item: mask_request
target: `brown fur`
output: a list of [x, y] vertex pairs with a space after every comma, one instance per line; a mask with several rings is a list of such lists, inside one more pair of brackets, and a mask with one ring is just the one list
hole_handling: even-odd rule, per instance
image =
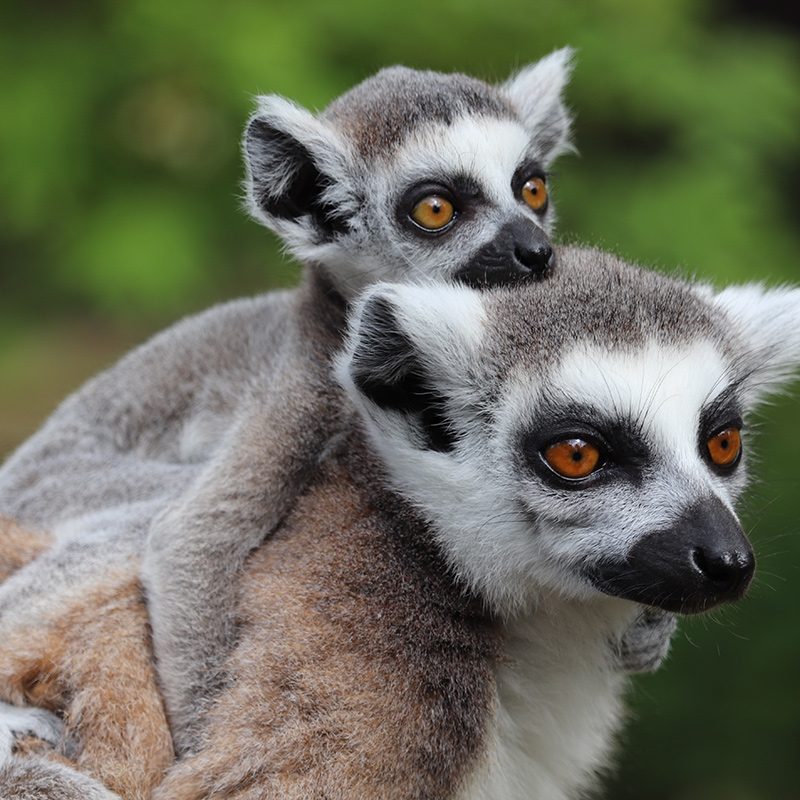
[[[252, 555], [242, 581], [239, 643], [227, 664], [228, 683], [206, 719], [205, 747], [174, 766], [152, 797], [162, 800], [301, 798], [305, 800], [452, 798], [481, 761], [493, 698], [493, 666], [497, 657], [497, 632], [476, 601], [455, 584], [419, 520], [403, 505], [371, 488], [378, 480], [376, 466], [353, 441], [346, 444], [345, 463], [332, 463], [275, 536]], [[13, 700], [65, 711], [69, 736], [81, 744], [75, 766], [129, 800], [145, 799], [173, 757], [152, 670], [145, 612], [139, 587], [131, 569], [108, 574], [34, 631], [17, 631], [0, 651], [0, 686]]]
[[21, 743], [21, 753], [37, 752], [58, 761], [71, 764], [119, 794], [125, 800], [146, 800], [173, 760], [171, 740], [156, 683], [149, 644], [147, 616], [138, 582], [136, 564], [105, 576], [94, 585], [86, 587], [54, 616], [33, 629], [29, 626], [5, 634], [0, 656], [0, 694], [14, 703], [37, 705], [64, 714], [68, 739], [78, 745], [74, 762], [29, 741]]
[[16, 571], [32, 561], [51, 544], [52, 538], [47, 534], [30, 531], [21, 527], [11, 520], [0, 516], [0, 583]]
[[[177, 764], [154, 796], [160, 800], [300, 798], [304, 800], [346, 798], [443, 798], [452, 796], [481, 758], [493, 694], [492, 667], [496, 654], [495, 629], [476, 604], [455, 586], [416, 518], [383, 495], [378, 511], [341, 465], [303, 499], [285, 527], [252, 556], [242, 582], [240, 642], [229, 663], [230, 683], [210, 713], [203, 750]], [[364, 481], [376, 481], [374, 466], [364, 470]]]

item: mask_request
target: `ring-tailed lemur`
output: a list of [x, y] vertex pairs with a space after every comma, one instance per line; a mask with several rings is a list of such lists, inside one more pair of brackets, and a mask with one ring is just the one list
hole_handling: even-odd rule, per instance
[[219, 328], [228, 329], [241, 307], [229, 307], [178, 327], [132, 355], [66, 402], [40, 433], [20, 449], [0, 472], [0, 512], [29, 525], [92, 535], [111, 509], [124, 507], [133, 530], [139, 531], [160, 508], [143, 574], [151, 604], [156, 652], [179, 745], [188, 744], [188, 726], [231, 637], [229, 576], [239, 568], [247, 554], [287, 511], [337, 426], [338, 400], [328, 373], [329, 356], [340, 344], [346, 302], [361, 288], [382, 279], [416, 281], [450, 277], [479, 287], [542, 277], [553, 264], [547, 235], [555, 221], [547, 184], [547, 168], [569, 145], [570, 118], [561, 96], [569, 73], [570, 50], [555, 52], [496, 87], [465, 76], [393, 68], [380, 72], [315, 115], [278, 96], [262, 97], [244, 136], [248, 204], [252, 214], [276, 232], [308, 268], [306, 288], [270, 300], [259, 368], [248, 377], [238, 369], [253, 341], [232, 339], [218, 347]]
[[[571, 249], [559, 252], [560, 269], [550, 282], [482, 293], [455, 287], [378, 286], [358, 304], [338, 373], [361, 419], [349, 418], [306, 492], [276, 532], [249, 560], [239, 591], [240, 640], [225, 669], [225, 686], [205, 718], [201, 751], [177, 763], [155, 795], [158, 799], [355, 797], [564, 800], [578, 798], [604, 767], [620, 717], [623, 678], [607, 644], [619, 641], [643, 606], [693, 614], [742, 596], [753, 574], [753, 554], [731, 508], [745, 485], [750, 411], [800, 367], [800, 290], [736, 287], [717, 292], [636, 269], [598, 251]], [[66, 598], [84, 611], [76, 617], [61, 595], [52, 613], [73, 619], [72, 628], [54, 625], [73, 660], [87, 650], [95, 659], [80, 688], [96, 695], [100, 722], [104, 703], [129, 689], [115, 685], [114, 659], [85, 630], [98, 589], [89, 587]], [[2, 585], [3, 638], [23, 653], [41, 611]], [[48, 661], [40, 654], [47, 681], [29, 667], [37, 653], [28, 651], [15, 680], [62, 693], [42, 702], [76, 702], [67, 681], [73, 664]], [[146, 640], [146, 631], [121, 617], [119, 601], [101, 614], [122, 639]], [[98, 584], [136, 579], [135, 564], [125, 576], [94, 575]], [[259, 337], [262, 318], [253, 315], [239, 333]], [[7, 677], [10, 654], [0, 650], [0, 676]], [[106, 754], [125, 741], [112, 729]], [[67, 707], [69, 726], [82, 723]]]
[[697, 613], [743, 596], [753, 575], [754, 555], [732, 509], [743, 488], [750, 444], [746, 422], [753, 407], [800, 366], [800, 290], [735, 287], [718, 293], [630, 267], [596, 250], [561, 251], [552, 282], [480, 294], [456, 287], [377, 286], [358, 304], [339, 374], [366, 427], [366, 438], [353, 429], [277, 533], [252, 556], [241, 589], [241, 637], [229, 663], [230, 682], [209, 714], [203, 750], [177, 764], [155, 797], [172, 800], [199, 800], [212, 794], [236, 798], [333, 796], [342, 797], [574, 800], [584, 796], [605, 766], [621, 714], [624, 679], [609, 658], [608, 641], [620, 638], [644, 603], [668, 612]]
[[[265, 300], [223, 307], [182, 324], [136, 351], [67, 401], [39, 432], [0, 470], [0, 511], [28, 525], [54, 530], [59, 540], [52, 563], [70, 562], [61, 550], [82, 548], [73, 569], [85, 575], [111, 553], [86, 552], [116, 536], [116, 548], [133, 547], [156, 515], [145, 571], [162, 675], [179, 745], [188, 746], [197, 701], [213, 690], [213, 674], [232, 636], [230, 577], [249, 552], [289, 509], [336, 425], [339, 400], [328, 379], [328, 357], [339, 346], [345, 300], [358, 288], [380, 278], [420, 280], [426, 277], [455, 277], [471, 284], [488, 285], [534, 277], [548, 269], [552, 254], [543, 233], [553, 225], [553, 209], [547, 198], [546, 167], [568, 144], [569, 118], [561, 98], [569, 69], [569, 51], [560, 51], [525, 69], [499, 88], [469, 78], [395, 69], [385, 71], [346, 94], [318, 118], [279, 97], [263, 98], [245, 136], [249, 202], [254, 215], [278, 232], [297, 255], [311, 265], [304, 288]], [[647, 618], [634, 628], [620, 651], [620, 666], [632, 671], [654, 666], [666, 650], [672, 621]], [[236, 334], [256, 317], [263, 321], [263, 337]], [[251, 374], [242, 369], [254, 347], [262, 357]], [[68, 584], [70, 572], [49, 578]]]

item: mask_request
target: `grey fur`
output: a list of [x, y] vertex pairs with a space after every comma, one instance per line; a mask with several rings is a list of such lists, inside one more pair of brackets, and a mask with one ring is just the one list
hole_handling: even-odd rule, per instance
[[646, 606], [637, 617], [633, 625], [626, 630], [624, 635], [618, 642], [612, 642], [613, 650], [621, 665], [628, 673], [633, 674], [655, 671], [661, 666], [668, 654], [672, 637], [677, 627], [677, 619], [675, 614]]
[[[56, 546], [0, 586], [0, 625], [42, 619], [111, 565], [141, 556], [149, 520], [156, 518], [146, 559], [146, 584], [171, 587], [153, 621], [165, 690], [180, 746], [195, 748], [205, 706], [212, 702], [219, 683], [219, 668], [236, 632], [228, 613], [237, 601], [234, 574], [249, 551], [278, 525], [333, 437], [352, 427], [351, 410], [327, 375], [330, 353], [340, 345], [345, 308], [333, 300], [327, 280], [312, 269], [300, 290], [225, 305], [188, 320], [143, 346], [67, 400], [51, 421], [6, 464], [0, 475], [0, 510], [29, 525], [55, 527]], [[555, 369], [569, 344], [582, 340], [610, 347], [634, 347], [653, 337], [664, 345], [709, 337], [726, 353], [736, 385], [771, 388], [800, 361], [800, 334], [781, 323], [797, 314], [798, 292], [763, 296], [776, 327], [763, 339], [763, 302], [743, 306], [752, 312], [732, 312], [732, 298], [639, 270], [597, 251], [569, 249], [560, 252], [560, 268], [549, 282], [480, 294], [464, 289], [392, 287], [373, 290], [397, 307], [398, 319], [422, 322], [405, 329], [414, 356], [433, 376], [450, 428], [465, 441], [453, 454], [426, 452], [416, 414], [377, 410], [356, 393], [363, 415], [380, 426], [378, 450], [390, 468], [401, 454], [395, 442], [436, 467], [429, 486], [460, 476], [455, 467], [476, 467], [482, 476], [478, 489], [466, 485], [436, 495], [439, 506], [425, 505], [412, 488], [399, 490], [433, 518], [477, 509], [469, 524], [479, 530], [492, 530], [495, 510], [490, 501], [474, 506], [499, 470], [520, 479], [509, 431], [498, 431], [509, 383], [521, 375], [536, 379]], [[116, 477], [125, 485], [130, 464], [138, 461], [169, 468], [149, 498], [136, 491], [134, 478], [121, 497]], [[457, 292], [464, 302], [482, 307], [486, 316], [477, 343], [470, 340], [470, 319], [436, 304]], [[382, 382], [405, 368], [369, 367], [381, 329], [370, 339], [354, 318], [362, 366]], [[86, 484], [67, 470], [71, 448], [91, 436], [81, 449], [95, 485]], [[64, 495], [43, 495], [40, 509], [28, 484], [39, 478]], [[415, 290], [414, 302], [394, 303], [394, 296]], [[84, 516], [68, 519], [58, 513], [63, 506]], [[83, 490], [90, 501], [84, 509], [74, 494]], [[532, 499], [523, 485], [515, 503]], [[489, 602], [496, 599], [478, 583], [474, 584]], [[273, 447], [282, 442], [286, 448], [275, 459]], [[637, 648], [614, 645], [620, 655]], [[773, 363], [781, 366], [780, 374], [769, 372]], [[526, 546], [535, 541], [526, 528]], [[733, 495], [744, 485], [734, 480]]]
[[[462, 75], [418, 71], [396, 66], [382, 71], [347, 92], [318, 116], [275, 94], [258, 98], [258, 109], [248, 124], [243, 143], [247, 177], [245, 183], [248, 209], [253, 217], [277, 233], [301, 262], [319, 264], [346, 299], [377, 280], [400, 281], [451, 278], [511, 221], [521, 220], [550, 233], [556, 220], [552, 201], [540, 214], [529, 209], [511, 189], [515, 170], [530, 164], [537, 171], [546, 170], [560, 154], [570, 149], [570, 115], [561, 97], [570, 71], [571, 50], [565, 49], [551, 54], [499, 87]], [[421, 238], [402, 223], [411, 209], [405, 196], [413, 186], [431, 181], [448, 186], [469, 178], [479, 195], [461, 198], [467, 206], [451, 231], [437, 237]], [[466, 122], [480, 127], [502, 122], [485, 135], [449, 142], [446, 136], [458, 133]], [[492, 141], [491, 136], [500, 132], [514, 141]]]
[[[510, 191], [513, 169], [505, 177], [509, 209], [493, 209], [496, 220], [457, 230], [447, 239], [422, 243], [399, 228], [393, 209], [403, 185], [395, 173], [392, 157], [409, 136], [468, 117], [516, 120], [528, 146], [525, 153], [550, 163], [564, 145], [552, 142], [548, 151], [537, 150], [537, 126], [529, 128], [502, 91], [471, 78], [393, 68], [382, 72], [347, 93], [318, 118], [280, 98], [261, 98], [259, 112], [249, 121], [244, 143], [248, 197], [254, 215], [278, 233], [303, 261], [315, 264], [312, 293], [297, 301], [303, 310], [285, 320], [284, 338], [272, 364], [264, 366], [263, 395], [245, 399], [218, 452], [182, 500], [158, 517], [153, 525], [144, 570], [160, 673], [179, 751], [193, 748], [199, 708], [215, 684], [219, 663], [233, 638], [231, 576], [240, 568], [247, 554], [277, 525], [300, 491], [327, 442], [336, 434], [341, 401], [327, 373], [329, 359], [337, 345], [344, 317], [335, 297], [351, 298], [355, 291], [382, 278], [411, 281], [452, 274], [501, 227], [508, 214], [525, 215], [531, 226], [552, 224], [552, 209], [542, 219], [522, 208]], [[554, 107], [566, 140], [568, 123], [561, 98], [568, 66], [552, 59], [544, 79], [554, 84], [549, 92], [533, 82], [545, 99], [539, 112], [548, 120], [547, 108]], [[441, 154], [423, 152], [416, 181], [425, 176], [426, 159], [433, 177], [443, 178], [437, 167]], [[318, 195], [294, 191], [298, 181], [319, 182]]]
[[[346, 796], [378, 796], [372, 775], [393, 775], [391, 796], [565, 800], [584, 796], [606, 764], [614, 732], [622, 718], [620, 661], [650, 665], [624, 641], [623, 631], [631, 622], [654, 639], [643, 650], [661, 657], [675, 618], [601, 592], [582, 574], [585, 565], [619, 554], [628, 540], [662, 528], [662, 521], [709, 490], [731, 503], [743, 484], [734, 474], [718, 481], [701, 453], [702, 410], [710, 399], [702, 380], [715, 381], [716, 357], [722, 360], [722, 376], [738, 392], [749, 382], [760, 385], [771, 368], [746, 373], [762, 343], [750, 323], [777, 315], [782, 321], [768, 337], [773, 356], [787, 368], [800, 366], [800, 329], [778, 335], [800, 310], [800, 291], [768, 293], [750, 320], [724, 311], [723, 297], [679, 281], [644, 272], [597, 251], [566, 249], [550, 282], [483, 294], [452, 286], [381, 285], [370, 290], [355, 309], [337, 374], [360, 414], [367, 442], [342, 419], [343, 444], [318, 471], [295, 511], [251, 560], [239, 609], [245, 632], [229, 666], [231, 684], [209, 716], [208, 743], [178, 765], [162, 791], [194, 778], [224, 794], [245, 782], [253, 797], [272, 794], [303, 797], [314, 790]], [[519, 434], [549, 422], [554, 406], [572, 413], [574, 397], [564, 389], [571, 352], [585, 344], [598, 356], [627, 356], [635, 366], [620, 378], [604, 371], [608, 384], [641, 396], [643, 415], [632, 416], [623, 395], [591, 395], [598, 405], [587, 413], [597, 426], [606, 420], [651, 443], [641, 479], [614, 478], [594, 489], [554, 488], [533, 477]], [[675, 420], [651, 394], [685, 361], [688, 371], [675, 388], [695, 405]], [[373, 752], [364, 730], [377, 722], [382, 734], [402, 743], [396, 752], [382, 742]], [[654, 421], [676, 429], [672, 440], [660, 441]], [[667, 364], [650, 373], [650, 346]], [[686, 356], [683, 347], [701, 346], [708, 360]], [[402, 758], [417, 749], [425, 755], [409, 768]], [[450, 618], [452, 598], [471, 609]], [[622, 502], [613, 484], [623, 484], [634, 502]], [[477, 631], [482, 646], [470, 645], [462, 634]], [[287, 602], [273, 603], [277, 585]], [[694, 383], [704, 386], [700, 397], [690, 393]]]
[[481, 115], [512, 119], [517, 116], [510, 102], [493, 86], [471, 76], [415, 70], [400, 65], [384, 69], [361, 83], [330, 104], [320, 117], [330, 122], [346, 136], [365, 160], [389, 159], [404, 141], [423, 127], [435, 123], [450, 125], [458, 118], [470, 115]]
[[0, 784], [3, 800], [120, 800], [118, 795], [110, 791], [93, 779], [68, 767], [40, 757], [16, 757], [4, 766], [0, 767]]
[[[471, 231], [442, 246], [412, 243], [397, 235], [389, 208], [398, 189], [375, 182], [378, 162], [384, 164], [383, 178], [393, 175], [392, 153], [410, 138], [411, 127], [391, 134], [397, 122], [366, 109], [387, 109], [392, 92], [401, 92], [396, 109], [407, 108], [413, 83], [430, 118], [419, 129], [473, 117], [517, 121], [529, 146], [526, 154], [548, 164], [565, 146], [569, 122], [561, 97], [568, 70], [568, 52], [543, 60], [544, 73], [536, 67], [498, 89], [466, 77], [416, 73], [413, 82], [395, 69], [380, 74], [339, 100], [320, 119], [273, 97], [251, 124], [245, 147], [253, 206], [264, 191], [281, 191], [297, 175], [287, 167], [284, 148], [269, 154], [253, 125], [259, 120], [280, 130], [306, 150], [329, 180], [322, 200], [345, 217], [344, 228], [331, 236], [310, 213], [294, 218], [261, 217], [294, 247], [303, 238], [299, 253], [322, 267], [300, 291], [224, 306], [182, 323], [140, 348], [65, 402], [44, 427], [9, 460], [0, 473], [0, 511], [26, 525], [54, 530], [59, 544], [31, 570], [24, 570], [0, 590], [0, 614], [20, 614], [20, 603], [46, 585], [66, 587], [83, 581], [111, 560], [137, 558], [143, 533], [153, 525], [143, 576], [149, 596], [159, 668], [179, 748], [191, 746], [195, 710], [213, 690], [217, 668], [233, 636], [231, 575], [292, 504], [326, 442], [336, 433], [337, 408], [327, 373], [328, 358], [339, 339], [343, 311], [339, 299], [380, 278], [418, 280], [452, 272], [501, 225], [509, 211], [495, 209]], [[347, 130], [367, 118], [386, 148], [380, 155]], [[515, 214], [528, 214], [509, 193], [508, 201]], [[546, 147], [536, 139], [543, 124], [549, 132]], [[552, 209], [539, 222], [548, 229], [553, 222]], [[539, 100], [523, 109], [522, 101], [529, 96]]]

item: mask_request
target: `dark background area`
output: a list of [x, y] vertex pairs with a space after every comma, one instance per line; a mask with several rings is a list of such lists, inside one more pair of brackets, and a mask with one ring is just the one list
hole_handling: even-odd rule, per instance
[[[138, 341], [182, 315], [227, 298], [289, 284], [297, 280], [297, 267], [281, 257], [276, 240], [241, 213], [239, 135], [257, 92], [278, 92], [316, 109], [372, 72], [391, 63], [476, 74], [491, 81], [565, 43], [578, 47], [578, 63], [568, 98], [577, 115], [576, 139], [581, 156], [563, 158], [552, 181], [562, 238], [597, 244], [659, 269], [690, 273], [719, 284], [735, 281], [799, 282], [800, 242], [796, 222], [800, 208], [799, 7], [774, 0], [764, 2], [693, 0], [506, 1], [495, 6], [450, 0], [385, 4], [361, 0], [251, 3], [240, 0], [190, 3], [33, 0], [0, 8], [0, 457], [27, 436], [65, 393]], [[621, 800], [795, 800], [800, 796], [800, 569], [798, 391], [766, 410], [758, 432], [748, 434], [747, 446], [759, 449], [758, 479], [745, 504], [744, 518], [760, 553], [760, 574], [747, 602], [709, 617], [684, 622], [668, 665], [657, 675], [636, 680], [616, 773], [602, 796]]]

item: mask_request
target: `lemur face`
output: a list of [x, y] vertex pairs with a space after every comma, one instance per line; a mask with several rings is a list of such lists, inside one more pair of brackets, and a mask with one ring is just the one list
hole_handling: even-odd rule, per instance
[[289, 248], [304, 261], [322, 265], [343, 295], [349, 298], [369, 284], [382, 280], [409, 282], [451, 279], [482, 287], [541, 278], [553, 266], [553, 253], [548, 237], [555, 221], [547, 170], [555, 158], [569, 147], [569, 117], [561, 97], [569, 72], [570, 51], [560, 50], [524, 70], [499, 87], [464, 76], [418, 71], [397, 67], [385, 70], [346, 93], [318, 117], [276, 96], [260, 98], [258, 111], [249, 123], [244, 143], [249, 207], [254, 216], [281, 235]]
[[363, 300], [339, 371], [396, 488], [423, 511], [456, 572], [502, 614], [526, 607], [546, 592], [584, 601], [609, 595], [682, 613], [696, 613], [743, 596], [754, 571], [754, 555], [732, 507], [744, 488], [751, 438], [746, 422], [755, 405], [800, 365], [800, 291], [738, 287], [718, 293], [637, 269], [597, 251], [570, 249], [559, 251], [559, 268], [548, 283], [482, 293], [454, 287], [377, 287]]

